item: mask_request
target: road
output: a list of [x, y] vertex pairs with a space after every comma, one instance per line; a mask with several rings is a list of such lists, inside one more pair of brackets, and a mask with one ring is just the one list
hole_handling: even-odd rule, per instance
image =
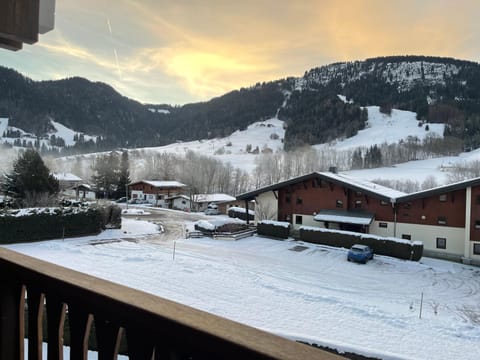
[[121, 216], [137, 218], [155, 223], [162, 226], [163, 232], [146, 237], [145, 241], [157, 243], [167, 242], [177, 240], [185, 237], [186, 224], [197, 221], [198, 220], [212, 218], [201, 213], [191, 213], [166, 209], [149, 207], [133, 207], [129, 204], [129, 208], [141, 209], [151, 214], [147, 215], [142, 215], [140, 216], [135, 214], [129, 215], [124, 214]]

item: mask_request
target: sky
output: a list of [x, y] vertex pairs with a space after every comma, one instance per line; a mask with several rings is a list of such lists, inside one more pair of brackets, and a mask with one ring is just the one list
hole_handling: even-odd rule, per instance
[[18, 52], [0, 51], [0, 65], [10, 67], [35, 80], [48, 80], [79, 76], [109, 84], [122, 94], [144, 103], [166, 104], [181, 104], [208, 100], [232, 90], [253, 85], [260, 82], [302, 75], [309, 69], [339, 61], [353, 61], [378, 56], [414, 54], [451, 57], [480, 62], [480, 2], [476, 0], [402, 0], [350, 0], [346, 1], [328, 0], [175, 0], [56, 0], [55, 30], [40, 36], [39, 42]]

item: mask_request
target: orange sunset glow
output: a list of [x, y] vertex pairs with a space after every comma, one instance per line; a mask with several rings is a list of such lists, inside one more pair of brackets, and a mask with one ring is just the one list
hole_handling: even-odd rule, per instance
[[360, 60], [370, 57], [408, 54], [445, 56], [474, 61], [480, 61], [480, 23], [478, 19], [480, 5], [479, 1], [406, 1], [354, 0], [341, 2], [328, 0], [274, 1], [270, 0], [250, 1], [179, 1], [87, 0], [83, 1], [63, 0], [57, 2], [55, 30], [41, 37], [38, 46], [28, 47], [20, 54], [2, 53], [0, 65], [14, 68], [32, 79], [55, 79], [77, 76], [108, 83], [124, 95], [143, 102], [179, 104], [207, 100], [231, 90], [261, 82], [292, 76], [301, 76], [306, 70], [334, 62]]

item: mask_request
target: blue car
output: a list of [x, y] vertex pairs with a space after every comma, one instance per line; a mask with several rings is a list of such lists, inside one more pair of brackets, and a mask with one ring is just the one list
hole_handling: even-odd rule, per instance
[[369, 260], [373, 259], [374, 255], [372, 250], [369, 246], [358, 244], [356, 244], [352, 246], [348, 252], [347, 259], [348, 261], [352, 261], [359, 262], [364, 264]]

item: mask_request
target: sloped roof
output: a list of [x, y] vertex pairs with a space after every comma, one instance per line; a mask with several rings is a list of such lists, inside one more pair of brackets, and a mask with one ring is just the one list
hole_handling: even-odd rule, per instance
[[192, 196], [192, 200], [198, 203], [209, 202], [223, 202], [234, 201], [237, 199], [236, 198], [227, 194], [220, 193], [217, 193], [213, 194], [196, 194]]
[[464, 189], [468, 187], [473, 186], [480, 185], [480, 177], [476, 178], [470, 179], [446, 185], [439, 186], [434, 188], [420, 191], [402, 196], [396, 199], [397, 202], [402, 202], [411, 201], [411, 200], [424, 198], [432, 196], [439, 195], [458, 190]]
[[374, 214], [367, 212], [352, 211], [338, 210], [321, 210], [318, 214], [314, 216], [314, 220], [319, 221], [324, 221], [331, 222], [352, 224], [363, 225], [370, 225], [374, 219]]
[[268, 186], [249, 192], [238, 195], [236, 199], [243, 200], [249, 200], [262, 193], [270, 191], [274, 191], [286, 186], [295, 184], [316, 178], [340, 184], [355, 191], [360, 191], [374, 197], [387, 201], [392, 201], [399, 197], [407, 195], [406, 193], [399, 191], [365, 180], [352, 177], [344, 174], [340, 174], [329, 172], [314, 172], [309, 174], [297, 177], [275, 184]]
[[83, 180], [79, 177], [71, 173], [53, 173], [52, 175], [59, 181], [81, 181]]
[[186, 187], [186, 185], [177, 181], [158, 181], [143, 180], [135, 182], [134, 182], [127, 185], [132, 185], [140, 183], [145, 183], [153, 186], [159, 188], [167, 188], [182, 187]]

